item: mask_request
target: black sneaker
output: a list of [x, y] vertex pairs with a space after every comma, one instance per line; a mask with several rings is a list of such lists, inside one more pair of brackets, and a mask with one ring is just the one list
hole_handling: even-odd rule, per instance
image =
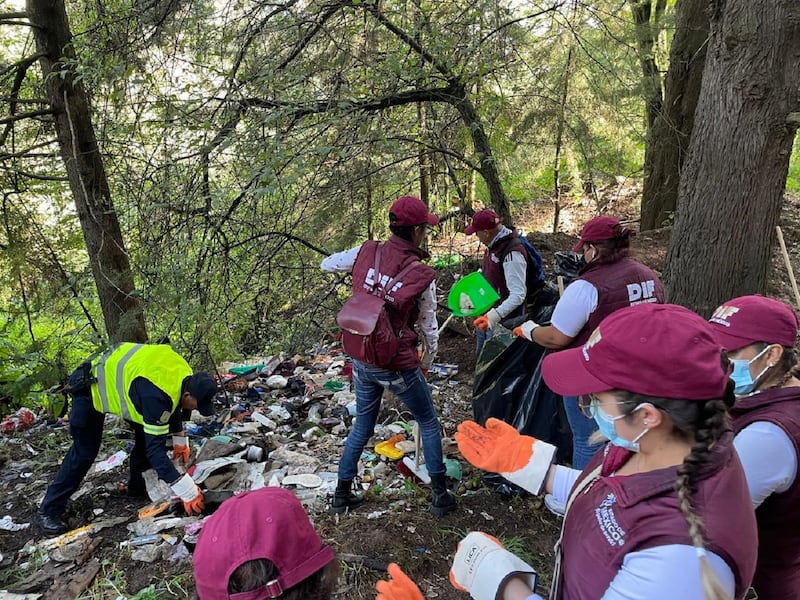
[[65, 533], [69, 530], [69, 527], [62, 517], [55, 517], [43, 514], [41, 511], [37, 511], [34, 517], [34, 522], [46, 535], [53, 536]]

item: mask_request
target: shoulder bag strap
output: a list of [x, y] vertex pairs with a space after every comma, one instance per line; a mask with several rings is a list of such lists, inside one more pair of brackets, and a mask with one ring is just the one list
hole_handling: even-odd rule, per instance
[[413, 260], [388, 282], [384, 290], [384, 294], [385, 296], [390, 294], [395, 283], [400, 280], [409, 272], [416, 266], [421, 264], [419, 260]]
[[556, 560], [553, 575], [549, 600], [556, 600], [560, 597], [559, 592], [562, 556], [561, 551], [561, 542], [563, 537], [566, 520], [569, 511], [574, 501], [578, 495], [589, 487], [600, 475], [602, 468], [602, 461], [601, 464], [592, 471], [585, 477], [577, 483], [569, 497], [566, 506], [564, 517], [560, 534], [554, 548]]

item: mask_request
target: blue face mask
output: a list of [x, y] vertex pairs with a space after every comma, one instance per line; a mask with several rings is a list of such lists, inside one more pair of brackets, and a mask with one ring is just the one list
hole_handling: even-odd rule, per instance
[[733, 370], [729, 377], [734, 381], [735, 385], [734, 394], [737, 396], [743, 396], [752, 392], [755, 388], [758, 381], [771, 366], [766, 367], [753, 379], [750, 373], [750, 364], [759, 359], [769, 348], [769, 345], [751, 359], [729, 359], [733, 366]]
[[[598, 426], [600, 433], [610, 441], [613, 445], [621, 447], [633, 452], [640, 452], [640, 444], [637, 442], [650, 430], [646, 428], [632, 440], [627, 440], [619, 436], [616, 431], [615, 422], [626, 417], [627, 415], [612, 416], [605, 413], [596, 402], [592, 402], [589, 407], [590, 414], [591, 414]], [[635, 412], [648, 403], [644, 403], [635, 407], [631, 413]]]

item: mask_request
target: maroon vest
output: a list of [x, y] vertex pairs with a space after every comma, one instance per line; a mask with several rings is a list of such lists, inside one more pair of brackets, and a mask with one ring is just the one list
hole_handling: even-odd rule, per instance
[[[628, 476], [610, 476], [633, 455], [620, 447], [608, 446], [605, 452], [597, 452], [580, 477], [588, 476], [602, 461], [603, 466], [600, 476], [579, 493], [567, 513], [561, 545], [562, 563], [559, 600], [579, 600], [601, 597], [621, 568], [626, 554], [659, 546], [677, 544], [692, 545], [687, 523], [681, 512], [675, 488], [677, 466]], [[756, 523], [743, 470], [732, 445], [732, 434], [726, 434], [709, 457], [709, 463], [701, 469], [696, 489], [692, 497], [695, 514], [702, 519], [705, 547], [725, 560], [735, 576], [736, 598], [742, 598], [750, 585], [756, 563], [757, 541]]]
[[[503, 263], [507, 255], [511, 252], [518, 252], [523, 256], [526, 262], [526, 282], [532, 281], [531, 267], [532, 263], [525, 248], [520, 241], [516, 232], [512, 232], [487, 248], [484, 254], [482, 269], [482, 274], [498, 293], [500, 297], [493, 306], [497, 307], [508, 298], [509, 293], [503, 269]], [[506, 317], [514, 316], [514, 312]], [[524, 308], [524, 303], [520, 308]]]
[[[395, 358], [386, 368], [392, 370], [405, 370], [417, 368], [420, 362], [416, 347], [418, 339], [413, 327], [419, 315], [417, 301], [435, 278], [435, 270], [420, 263], [406, 274], [401, 281], [396, 282], [392, 289], [387, 291], [387, 312], [393, 328], [400, 338], [400, 347]], [[416, 247], [410, 242], [393, 235], [387, 242], [383, 243], [379, 268], [382, 281], [386, 283], [410, 263], [428, 258], [428, 254]], [[374, 278], [375, 252], [379, 242], [364, 242], [361, 247], [352, 270], [353, 282], [353, 293], [366, 292], [372, 289]]]
[[[796, 476], [793, 484], [786, 492], [772, 494], [756, 509], [759, 537], [758, 562], [753, 586], [761, 599], [800, 600], [800, 476]], [[800, 458], [800, 386], [770, 389], [737, 401], [731, 412], [734, 431], [737, 433], [754, 422], [769, 422], [781, 428], [792, 441], [796, 453]]]
[[591, 265], [575, 280], [583, 280], [589, 282], [596, 288], [598, 295], [597, 306], [582, 329], [568, 347], [572, 348], [582, 346], [604, 318], [610, 314], [622, 308], [648, 302], [664, 303], [664, 291], [660, 279], [650, 268], [629, 257], [624, 257], [618, 261], [608, 264]]

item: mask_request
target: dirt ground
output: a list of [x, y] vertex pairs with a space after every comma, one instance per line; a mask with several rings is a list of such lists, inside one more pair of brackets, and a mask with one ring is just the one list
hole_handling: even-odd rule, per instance
[[[396, 562], [416, 581], [426, 598], [463, 599], [467, 596], [454, 590], [448, 580], [449, 566], [458, 541], [470, 530], [484, 530], [499, 538], [534, 566], [541, 577], [542, 591], [547, 589], [553, 564], [553, 548], [561, 523], [543, 507], [539, 497], [506, 499], [480, 484], [480, 475], [461, 460], [463, 475], [456, 512], [438, 520], [428, 513], [429, 490], [412, 486], [401, 499], [370, 492], [366, 506], [350, 514], [334, 517], [317, 506], [309, 513], [323, 539], [334, 548], [341, 560], [342, 572], [337, 599], [373, 599], [375, 582], [386, 575], [383, 570], [388, 562]], [[195, 598], [190, 560], [143, 562], [131, 560], [131, 548], [120, 548], [120, 542], [130, 537], [124, 523], [97, 533], [98, 545], [89, 553], [100, 567], [92, 585], [79, 597], [100, 599]], [[43, 489], [57, 468], [68, 439], [66, 428], [38, 427], [32, 431], [0, 437], [0, 516], [10, 514], [17, 523], [31, 522]], [[459, 372], [451, 386], [440, 396], [444, 434], [452, 437], [456, 423], [471, 417], [471, 382], [475, 364], [474, 343], [465, 320], [458, 320], [442, 336], [437, 362], [458, 364]], [[0, 590], [43, 592], [67, 570], [65, 566], [55, 566], [50, 562], [41, 567], [42, 553], [28, 554], [19, 550], [42, 539], [40, 533], [32, 527], [16, 532], [0, 531]], [[115, 492], [117, 484], [125, 479], [124, 469], [99, 476], [93, 483], [93, 489], [72, 508], [72, 524], [78, 525], [91, 520], [122, 516], [132, 520], [141, 504]], [[660, 272], [664, 264], [670, 233], [669, 228], [638, 235], [634, 243], [636, 257]], [[790, 253], [800, 244], [800, 198], [787, 198], [781, 223]], [[529, 238], [539, 249], [549, 269], [552, 265], [552, 251], [568, 249], [577, 238], [564, 234], [531, 233]], [[769, 294], [794, 304], [784, 265], [776, 243], [769, 281]], [[478, 246], [465, 245], [456, 250], [465, 257], [460, 270], [467, 273], [477, 265]], [[117, 445], [125, 432], [118, 429], [106, 443]], [[63, 590], [44, 597], [63, 598], [75, 596]], [[800, 273], [797, 252], [791, 254], [795, 272]], [[619, 202], [618, 213], [636, 212]], [[384, 408], [386, 415], [394, 407], [390, 399]], [[439, 287], [450, 288], [445, 275]], [[458, 458], [454, 448], [449, 455]]]

